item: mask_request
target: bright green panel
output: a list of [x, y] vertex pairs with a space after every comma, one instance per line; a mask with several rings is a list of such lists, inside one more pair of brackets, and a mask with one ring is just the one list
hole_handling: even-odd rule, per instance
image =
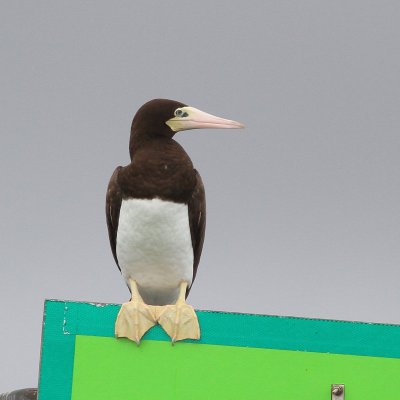
[[248, 400], [265, 398], [277, 400], [290, 400], [297, 399], [318, 400], [329, 398], [330, 384], [335, 383], [346, 383], [346, 398], [353, 400], [374, 400], [378, 397], [387, 400], [398, 400], [398, 380], [400, 373], [400, 359], [302, 352], [204, 344], [178, 343], [174, 346], [164, 341], [143, 341], [139, 347], [127, 340], [102, 337], [84, 336], [76, 336], [72, 400], [86, 400], [90, 399], [103, 400], [116, 399], [120, 400], [189, 399]]
[[[196, 311], [200, 322], [202, 337], [194, 346], [201, 345], [233, 346], [285, 350], [297, 350], [305, 352], [329, 353], [392, 358], [400, 358], [400, 326], [393, 325], [296, 318], [219, 312]], [[75, 339], [76, 335], [113, 337], [115, 320], [121, 305], [47, 300], [45, 304], [39, 390], [39, 400], [71, 400], [71, 394]], [[345, 378], [353, 382], [355, 378], [360, 381], [358, 385], [375, 386], [369, 395], [376, 392], [375, 387], [381, 385], [380, 390], [385, 393], [398, 378], [384, 371], [378, 366], [373, 381], [365, 377], [365, 373], [360, 374], [356, 367], [354, 373]], [[170, 339], [158, 325], [148, 331], [144, 338], [149, 340], [166, 341], [168, 346]], [[309, 374], [300, 375], [299, 381], [311, 379]], [[320, 391], [327, 390], [324, 382]], [[329, 392], [325, 392], [324, 398], [329, 398]], [[361, 360], [369, 360], [369, 357], [362, 357]], [[331, 364], [331, 358], [324, 359]], [[174, 347], [181, 346], [181, 342]], [[368, 361], [369, 365], [375, 365]]]

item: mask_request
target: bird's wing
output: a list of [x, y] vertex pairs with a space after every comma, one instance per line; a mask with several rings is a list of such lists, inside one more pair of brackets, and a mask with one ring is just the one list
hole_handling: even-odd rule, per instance
[[[195, 279], [204, 241], [206, 221], [206, 206], [205, 193], [203, 183], [199, 174], [195, 169], [196, 177], [196, 184], [191, 197], [188, 203], [189, 222], [194, 256], [193, 265], [193, 277], [192, 284]], [[186, 296], [188, 295], [190, 288], [188, 288]]]
[[116, 263], [119, 269], [120, 269], [116, 253], [116, 243], [120, 210], [121, 205], [122, 201], [122, 194], [118, 182], [118, 173], [122, 167], [120, 166], [115, 169], [115, 170], [109, 182], [106, 197], [106, 215], [110, 244], [113, 255]]

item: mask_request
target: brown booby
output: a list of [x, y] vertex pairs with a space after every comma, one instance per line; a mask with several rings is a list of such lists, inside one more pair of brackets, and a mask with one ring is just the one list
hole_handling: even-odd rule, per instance
[[204, 240], [206, 217], [205, 192], [201, 178], [184, 149], [173, 138], [176, 132], [199, 128], [243, 128], [242, 123], [217, 117], [176, 101], [164, 99], [155, 99], [144, 104], [137, 112], [132, 122], [129, 148], [131, 163], [125, 167], [117, 166], [109, 182], [106, 199], [106, 212], [109, 237], [113, 256], [131, 292], [131, 300], [122, 305], [115, 324], [116, 337], [127, 337], [138, 343], [146, 331], [158, 322], [174, 341], [188, 338], [197, 339], [201, 336], [195, 311], [185, 301], [196, 275]]

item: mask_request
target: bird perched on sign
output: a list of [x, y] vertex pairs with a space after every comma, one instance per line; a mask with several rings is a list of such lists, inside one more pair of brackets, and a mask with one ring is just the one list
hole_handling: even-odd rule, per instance
[[158, 322], [174, 341], [190, 338], [199, 340], [200, 332], [197, 317], [192, 307], [185, 301], [195, 278], [203, 246], [206, 220], [206, 207], [203, 183], [186, 152], [173, 138], [176, 132], [199, 128], [243, 128], [242, 123], [217, 117], [176, 101], [164, 99], [155, 99], [146, 103], [137, 111], [132, 123], [129, 147], [131, 163], [125, 167], [117, 166], [109, 182], [106, 199], [106, 212], [109, 237], [113, 256], [131, 292], [131, 300], [121, 306], [115, 325], [116, 337], [126, 337], [138, 343], [145, 332]]

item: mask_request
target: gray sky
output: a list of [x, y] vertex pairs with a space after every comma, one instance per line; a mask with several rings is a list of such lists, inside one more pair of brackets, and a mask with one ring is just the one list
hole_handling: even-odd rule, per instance
[[208, 209], [206, 240], [199, 272], [188, 301], [196, 308], [256, 313], [400, 323], [400, 244], [400, 60], [399, 37], [400, 3], [396, 1], [179, 1], [148, 1], [68, 2], [34, 1], [2, 2], [0, 9], [1, 83], [0, 130], [0, 248], [2, 259], [0, 282], [0, 312], [2, 316], [0, 335], [0, 392], [37, 385], [43, 300], [50, 298], [122, 303], [130, 297], [111, 255], [104, 216], [105, 189], [115, 166], [128, 164], [128, 142], [131, 119], [140, 105], [151, 98], [162, 97], [178, 100], [207, 112], [246, 123], [245, 131], [196, 130], [175, 135], [188, 152], [205, 183]]

